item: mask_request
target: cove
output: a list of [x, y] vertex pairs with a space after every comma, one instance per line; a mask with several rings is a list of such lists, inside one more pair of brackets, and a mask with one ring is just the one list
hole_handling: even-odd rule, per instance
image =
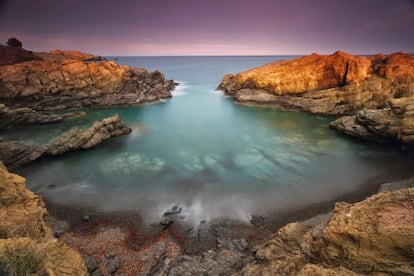
[[413, 161], [396, 150], [340, 136], [328, 127], [332, 118], [322, 117], [296, 112], [283, 112], [271, 109], [238, 105], [215, 90], [223, 75], [230, 72], [237, 72], [280, 59], [289, 59], [293, 57], [119, 57], [118, 63], [163, 72], [168, 79], [173, 79], [180, 83], [170, 100], [157, 104], [106, 109], [86, 109], [87, 116], [69, 120], [61, 124], [35, 126], [12, 130], [1, 134], [3, 138], [22, 140], [34, 144], [48, 142], [72, 126], [88, 126], [92, 122], [117, 113], [134, 131], [129, 135], [111, 140], [92, 150], [76, 152], [62, 157], [46, 159], [21, 169], [20, 174], [27, 178], [27, 186], [36, 193], [44, 196], [47, 201], [69, 206], [87, 205], [104, 211], [125, 210], [138, 210], [148, 223], [159, 221], [165, 211], [175, 206], [182, 208], [180, 219], [184, 222], [197, 224], [201, 221], [221, 217], [228, 217], [248, 221], [252, 214], [269, 212], [329, 200], [358, 189], [365, 183], [389, 175], [413, 171]]

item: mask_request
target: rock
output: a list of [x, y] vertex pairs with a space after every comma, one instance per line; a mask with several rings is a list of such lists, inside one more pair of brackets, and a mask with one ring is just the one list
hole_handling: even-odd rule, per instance
[[0, 141], [0, 158], [5, 164], [11, 168], [17, 168], [32, 162], [41, 157], [61, 155], [67, 152], [82, 149], [89, 149], [111, 138], [130, 133], [131, 129], [124, 125], [118, 115], [115, 115], [104, 119], [100, 122], [95, 122], [89, 129], [85, 130], [78, 128], [73, 128], [64, 133], [54, 141], [52, 143], [40, 146], [30, 146], [22, 143], [11, 141]]
[[181, 213], [182, 209], [182, 208], [177, 206], [173, 206], [171, 209], [165, 212], [164, 212], [163, 216], [168, 216], [175, 215]]
[[0, 104], [0, 129], [10, 128], [13, 127], [32, 124], [39, 124], [54, 123], [61, 122], [64, 118], [63, 116], [55, 115], [50, 115], [46, 114], [33, 110], [29, 108], [23, 108], [11, 109], [7, 108], [4, 104]]
[[409, 188], [394, 191], [378, 193], [361, 202], [353, 204], [337, 203], [334, 212], [328, 221], [313, 225], [308, 225], [301, 223], [291, 223], [280, 229], [272, 239], [256, 252], [255, 261], [245, 266], [241, 271], [242, 275], [334, 275], [378, 274], [409, 275], [414, 273], [414, 265], [412, 261], [414, 250], [414, 188]]
[[231, 241], [227, 240], [219, 240], [219, 245], [217, 249], [213, 250], [209, 250], [200, 255], [181, 255], [172, 263], [168, 275], [231, 275], [241, 269], [243, 265], [250, 261], [252, 257], [246, 249], [247, 247], [245, 240], [235, 240]]
[[6, 65], [10, 65], [29, 61], [37, 60], [41, 60], [43, 59], [36, 55], [29, 51], [27, 51], [21, 48], [12, 47], [3, 45], [0, 45], [0, 66]]
[[87, 271], [83, 260], [79, 253], [62, 242], [58, 241], [52, 236], [52, 230], [45, 224], [44, 217], [47, 213], [44, 203], [40, 197], [34, 194], [27, 189], [25, 183], [25, 179], [17, 175], [9, 173], [0, 160], [0, 258], [6, 254], [11, 254], [16, 258], [20, 258], [24, 254], [40, 265], [35, 269], [41, 271], [48, 275], [86, 275]]
[[275, 107], [284, 110], [300, 110], [320, 114], [347, 114], [364, 107], [369, 108], [383, 107], [389, 98], [414, 97], [414, 57], [408, 54], [397, 53], [386, 56], [378, 55], [371, 57], [354, 56], [341, 52], [336, 52], [331, 55], [320, 55], [314, 54], [289, 61], [280, 61], [259, 67], [234, 75], [229, 74], [224, 76], [218, 88], [222, 90], [240, 103], [266, 105]]
[[366, 140], [387, 143], [396, 142], [409, 145], [414, 145], [414, 98], [402, 98], [398, 99], [393, 99], [389, 101], [389, 107], [387, 108], [371, 110], [372, 109], [365, 109], [360, 111], [355, 115], [341, 117], [330, 124], [331, 127], [342, 133]]
[[81, 52], [80, 51], [66, 50], [53, 50], [55, 51], [47, 52], [36, 52], [35, 54], [40, 57], [44, 60], [51, 61], [65, 59], [73, 59], [87, 62], [90, 61], [101, 61], [105, 60], [104, 58], [90, 54]]
[[89, 273], [93, 273], [95, 271], [99, 268], [99, 261], [93, 257], [89, 256], [85, 256], [84, 259], [86, 267]]
[[121, 263], [119, 259], [117, 258], [111, 258], [113, 259], [109, 259], [107, 264], [107, 268], [110, 274], [113, 274], [117, 272], [121, 266]]
[[26, 107], [36, 110], [52, 110], [87, 107], [100, 107], [139, 104], [156, 101], [162, 99], [171, 97], [171, 92], [175, 86], [173, 81], [166, 80], [159, 71], [149, 72], [144, 69], [118, 65], [112, 61], [104, 61], [97, 63], [89, 63], [76, 59], [63, 59], [36, 61], [32, 61], [11, 65], [0, 66], [0, 101], [10, 108]]

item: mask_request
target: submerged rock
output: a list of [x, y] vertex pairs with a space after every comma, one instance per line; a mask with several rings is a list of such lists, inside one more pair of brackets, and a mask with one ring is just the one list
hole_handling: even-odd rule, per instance
[[118, 115], [108, 117], [100, 122], [96, 122], [89, 128], [85, 130], [78, 128], [73, 128], [59, 136], [56, 140], [49, 144], [38, 146], [30, 146], [19, 142], [11, 141], [0, 141], [0, 158], [5, 164], [11, 168], [17, 168], [32, 162], [41, 157], [48, 156], [54, 156], [63, 154], [70, 151], [91, 148], [111, 138], [130, 133], [131, 129], [124, 125]]

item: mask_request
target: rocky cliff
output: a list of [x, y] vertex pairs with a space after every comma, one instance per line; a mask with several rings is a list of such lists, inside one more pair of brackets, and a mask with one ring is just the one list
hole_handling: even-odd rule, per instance
[[397, 53], [390, 55], [378, 55], [370, 57], [354, 56], [341, 52], [337, 52], [327, 56], [314, 54], [289, 61], [281, 61], [262, 66], [234, 75], [225, 75], [219, 87], [237, 101], [243, 103], [253, 103], [274, 106], [281, 109], [298, 110], [321, 114], [342, 114], [351, 113], [361, 108], [376, 108], [384, 106], [389, 98], [414, 97], [414, 56], [402, 53]]
[[79, 253], [65, 244], [53, 238], [50, 229], [42, 218], [48, 213], [41, 198], [28, 190], [25, 185], [25, 179], [17, 175], [9, 173], [0, 160], [0, 274], [5, 273], [13, 273], [9, 275], [31, 275], [37, 273], [41, 273], [49, 275], [86, 275], [86, 268], [83, 260]]
[[58, 59], [42, 61], [32, 61], [11, 65], [0, 66], [0, 102], [11, 108], [22, 107], [27, 107], [37, 110], [48, 110], [87, 107], [98, 107], [137, 104], [156, 101], [165, 98], [172, 97], [170, 92], [174, 87], [174, 82], [165, 80], [164, 75], [157, 71], [149, 72], [144, 69], [122, 66], [110, 61], [103, 61], [98, 63], [86, 62], [76, 59]]
[[363, 201], [355, 204], [337, 203], [333, 212], [328, 220], [317, 224], [301, 223], [291, 223], [280, 229], [273, 238], [262, 247], [257, 249], [254, 262], [244, 267], [241, 274], [246, 275], [381, 275], [414, 275], [414, 188], [408, 188], [389, 192], [385, 192], [374, 195]]
[[0, 141], [0, 158], [11, 170], [22, 166], [34, 161], [39, 158], [47, 156], [54, 156], [63, 154], [67, 152], [72, 151], [91, 148], [111, 138], [127, 134], [131, 132], [131, 129], [123, 124], [121, 118], [117, 115], [109, 117], [99, 122], [95, 122], [90, 128], [83, 130], [79, 128], [73, 128], [64, 133], [55, 140], [52, 143], [40, 146], [33, 146], [14, 141]]

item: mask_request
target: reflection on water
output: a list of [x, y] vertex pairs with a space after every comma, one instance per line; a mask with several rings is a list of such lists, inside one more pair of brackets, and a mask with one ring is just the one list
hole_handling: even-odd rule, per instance
[[87, 110], [89, 116], [73, 119], [61, 124], [36, 126], [1, 134], [6, 137], [26, 140], [33, 144], [45, 143], [53, 139], [60, 133], [74, 125], [88, 126], [91, 122], [118, 113], [133, 130], [131, 135], [113, 139], [94, 149], [42, 161], [22, 169], [21, 173], [27, 177], [28, 186], [51, 201], [63, 204], [87, 204], [104, 210], [139, 209], [149, 222], [159, 219], [162, 214], [173, 206], [179, 206], [183, 209], [181, 219], [192, 222], [223, 216], [247, 220], [250, 214], [329, 199], [356, 189], [359, 185], [373, 177], [400, 169], [409, 169], [413, 167], [412, 162], [397, 152], [345, 138], [329, 129], [329, 118], [313, 116], [295, 112], [280, 112], [276, 110], [239, 106], [214, 89], [223, 74], [242, 70], [274, 60], [276, 57], [234, 57], [148, 58], [120, 58], [121, 63], [161, 70], [166, 73], [167, 77], [182, 82], [172, 99], [161, 104], [112, 109]]

